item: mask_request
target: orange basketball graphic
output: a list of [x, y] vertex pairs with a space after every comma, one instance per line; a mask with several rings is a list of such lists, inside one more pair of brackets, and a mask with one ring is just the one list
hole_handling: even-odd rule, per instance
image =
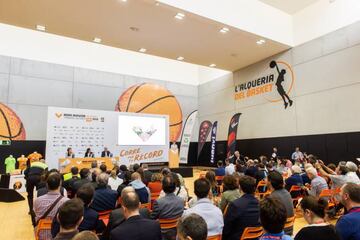
[[142, 83], [133, 86], [129, 88], [122, 94], [118, 100], [115, 111], [155, 114], [168, 115], [169, 117], [169, 131], [170, 141], [176, 141], [181, 133], [182, 123], [182, 111], [180, 105], [174, 95], [170, 91], [163, 87], [155, 84], [147, 83]]
[[26, 136], [25, 129], [20, 119], [13, 110], [1, 103], [0, 104], [0, 140], [25, 140]]

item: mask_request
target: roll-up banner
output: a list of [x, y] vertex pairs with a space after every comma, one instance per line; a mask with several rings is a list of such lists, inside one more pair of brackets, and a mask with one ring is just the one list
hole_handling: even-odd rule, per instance
[[200, 154], [208, 136], [210, 132], [212, 125], [212, 123], [210, 121], [206, 120], [200, 124], [199, 131], [198, 148], [198, 154], [197, 156], [198, 158]]
[[227, 157], [229, 157], [234, 154], [236, 146], [236, 140], [237, 130], [241, 113], [236, 113], [231, 119], [229, 126], [228, 134], [227, 151]]
[[190, 113], [185, 122], [181, 138], [180, 153], [180, 163], [185, 163], [185, 165], [188, 161], [188, 155], [190, 143], [192, 136], [193, 129], [195, 124], [198, 111], [196, 110], [191, 113]]
[[217, 123], [219, 122], [215, 121], [213, 124], [211, 134], [211, 144], [210, 161], [212, 163], [214, 163], [215, 157], [215, 151], [216, 139], [217, 127]]

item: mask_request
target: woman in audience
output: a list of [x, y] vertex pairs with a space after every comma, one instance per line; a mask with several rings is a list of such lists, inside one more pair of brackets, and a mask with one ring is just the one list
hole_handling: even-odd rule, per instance
[[224, 212], [226, 206], [231, 202], [241, 197], [240, 191], [239, 190], [238, 183], [235, 177], [231, 175], [228, 175], [224, 177], [223, 182], [223, 193], [221, 197], [221, 200], [219, 204], [219, 208]]
[[214, 197], [218, 196], [218, 194], [216, 186], [217, 184], [215, 179], [215, 175], [214, 171], [207, 171], [206, 175], [205, 176], [205, 180], [206, 178], [209, 182], [211, 187], [211, 191], [213, 196]]
[[118, 189], [119, 185], [121, 185], [123, 182], [124, 181], [117, 176], [116, 170], [113, 169], [110, 174], [108, 184], [111, 188], [111, 189], [116, 191]]
[[295, 240], [340, 240], [339, 236], [336, 234], [334, 226], [331, 225], [324, 220], [325, 215], [325, 211], [327, 207], [327, 201], [323, 199], [319, 199], [319, 200], [312, 196], [304, 197], [300, 204], [301, 208], [303, 212], [304, 218], [309, 225], [303, 228], [299, 231], [295, 237]]
[[161, 184], [162, 178], [162, 174], [160, 173], [154, 173], [151, 178], [151, 182], [148, 183], [148, 187], [152, 195], [160, 194], [160, 193], [162, 189], [162, 182]]

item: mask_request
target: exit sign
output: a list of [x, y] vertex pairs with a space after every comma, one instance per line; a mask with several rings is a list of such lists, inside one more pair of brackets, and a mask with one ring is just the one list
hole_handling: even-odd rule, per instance
[[11, 141], [9, 140], [0, 140], [0, 145], [2, 146], [6, 146], [11, 145]]

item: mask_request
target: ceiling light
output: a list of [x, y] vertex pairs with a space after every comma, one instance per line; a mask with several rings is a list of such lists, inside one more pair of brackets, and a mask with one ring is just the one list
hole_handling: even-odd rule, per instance
[[217, 66], [215, 65], [217, 64], [210, 64], [209, 67], [213, 67], [212, 68]]
[[145, 53], [147, 50], [148, 49], [142, 48], [141, 49], [140, 47], [139, 52]]
[[175, 16], [176, 19], [182, 20], [185, 16], [185, 14], [181, 13], [177, 13]]
[[93, 40], [93, 42], [97, 43], [101, 43], [102, 39], [100, 38], [95, 37]]
[[218, 32], [225, 33], [229, 32], [229, 28], [225, 27], [224, 27]]
[[156, 2], [155, 5], [158, 6], [161, 4], [158, 2]]
[[127, 2], [127, 0], [120, 0], [123, 2]]
[[255, 42], [259, 45], [260, 45], [264, 44], [266, 41], [262, 39], [259, 40]]
[[42, 25], [36, 25], [36, 29], [40, 31], [46, 31], [46, 27]]
[[183, 61], [184, 59], [184, 57], [180, 56], [176, 58], [178, 59], [176, 60]]

